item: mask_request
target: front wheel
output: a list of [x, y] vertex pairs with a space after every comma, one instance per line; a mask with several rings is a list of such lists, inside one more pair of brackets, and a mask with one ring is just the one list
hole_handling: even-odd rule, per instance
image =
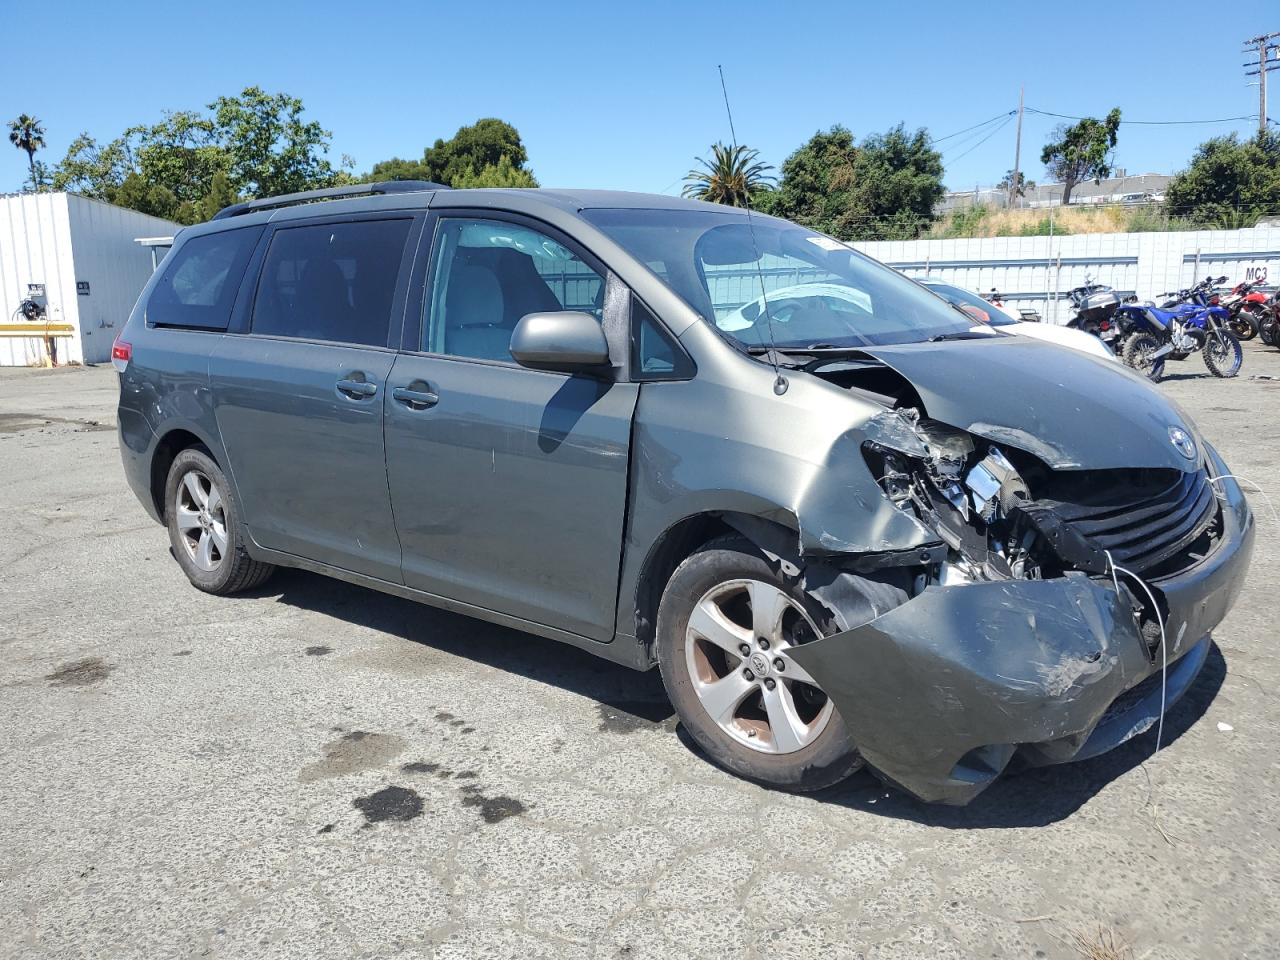
[[686, 730], [713, 761], [732, 772], [768, 786], [795, 791], [813, 791], [839, 783], [864, 765], [835, 706], [816, 680], [791, 657], [797, 646], [840, 631], [825, 608], [782, 575], [742, 537], [730, 536], [710, 542], [679, 565], [665, 589], [659, 608], [656, 641], [659, 667], [666, 690]]
[[1241, 344], [1235, 335], [1225, 330], [1210, 333], [1203, 351], [1203, 356], [1206, 367], [1215, 376], [1221, 378], [1235, 377], [1239, 372], [1242, 365], [1243, 356]]
[[1163, 346], [1161, 339], [1149, 332], [1141, 332], [1133, 335], [1126, 343], [1124, 348], [1123, 359], [1126, 364], [1146, 376], [1154, 382], [1159, 382], [1163, 376], [1165, 357], [1154, 358], [1153, 354]]

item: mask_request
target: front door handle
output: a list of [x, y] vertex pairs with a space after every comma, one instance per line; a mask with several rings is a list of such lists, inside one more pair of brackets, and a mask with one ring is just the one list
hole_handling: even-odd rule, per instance
[[410, 386], [415, 387], [421, 387], [421, 389], [402, 388], [395, 388], [392, 393], [393, 399], [403, 404], [412, 410], [424, 410], [434, 406], [439, 402], [439, 395], [431, 390], [428, 385], [419, 381]]
[[357, 400], [373, 397], [377, 392], [377, 384], [363, 380], [345, 378], [337, 381], [336, 388], [340, 393]]

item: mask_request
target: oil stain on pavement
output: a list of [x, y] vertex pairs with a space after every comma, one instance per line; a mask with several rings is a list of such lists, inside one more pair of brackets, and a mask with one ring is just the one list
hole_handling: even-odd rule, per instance
[[400, 738], [391, 735], [358, 731], [351, 731], [325, 745], [323, 758], [305, 766], [299, 775], [300, 782], [309, 782], [337, 777], [378, 768], [402, 753], [406, 746]]
[[363, 813], [367, 824], [383, 822], [406, 822], [421, 816], [424, 808], [422, 799], [416, 791], [405, 787], [392, 785], [367, 796], [356, 798], [352, 804]]
[[64, 664], [44, 678], [52, 686], [88, 686], [101, 682], [116, 668], [97, 657], [91, 657]]

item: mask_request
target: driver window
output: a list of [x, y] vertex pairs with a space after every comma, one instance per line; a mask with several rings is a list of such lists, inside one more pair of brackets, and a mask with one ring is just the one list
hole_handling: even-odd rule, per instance
[[510, 361], [510, 339], [516, 325], [523, 316], [534, 312], [572, 310], [589, 313], [601, 320], [606, 280], [563, 245], [541, 232], [503, 221], [471, 219], [443, 219], [437, 231], [436, 258], [421, 349], [425, 352], [487, 360]]

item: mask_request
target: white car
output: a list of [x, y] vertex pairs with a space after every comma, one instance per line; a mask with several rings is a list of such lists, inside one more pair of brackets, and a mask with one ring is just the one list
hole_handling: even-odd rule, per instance
[[[831, 337], [838, 338], [853, 329], [874, 337], [885, 320], [875, 317], [869, 295], [850, 286], [826, 282], [811, 282], [775, 289], [767, 294], [770, 317], [778, 327], [780, 339], [785, 339], [785, 329], [796, 311], [823, 310], [832, 322]], [[920, 282], [936, 294], [969, 314], [979, 324], [973, 329], [982, 331], [996, 326], [1003, 332], [1025, 335], [1119, 362], [1109, 347], [1096, 337], [1075, 329], [1044, 323], [1022, 321], [976, 294], [940, 281], [925, 279]], [[731, 333], [749, 329], [763, 310], [764, 298], [759, 298], [715, 320], [718, 329]], [[817, 322], [811, 314], [806, 320], [811, 330]]]
[[939, 296], [968, 313], [981, 323], [1009, 332], [1028, 336], [1119, 362], [1114, 352], [1099, 338], [1080, 330], [1049, 323], [1021, 321], [1005, 310], [985, 300], [975, 293], [942, 281], [926, 278], [918, 281]]

